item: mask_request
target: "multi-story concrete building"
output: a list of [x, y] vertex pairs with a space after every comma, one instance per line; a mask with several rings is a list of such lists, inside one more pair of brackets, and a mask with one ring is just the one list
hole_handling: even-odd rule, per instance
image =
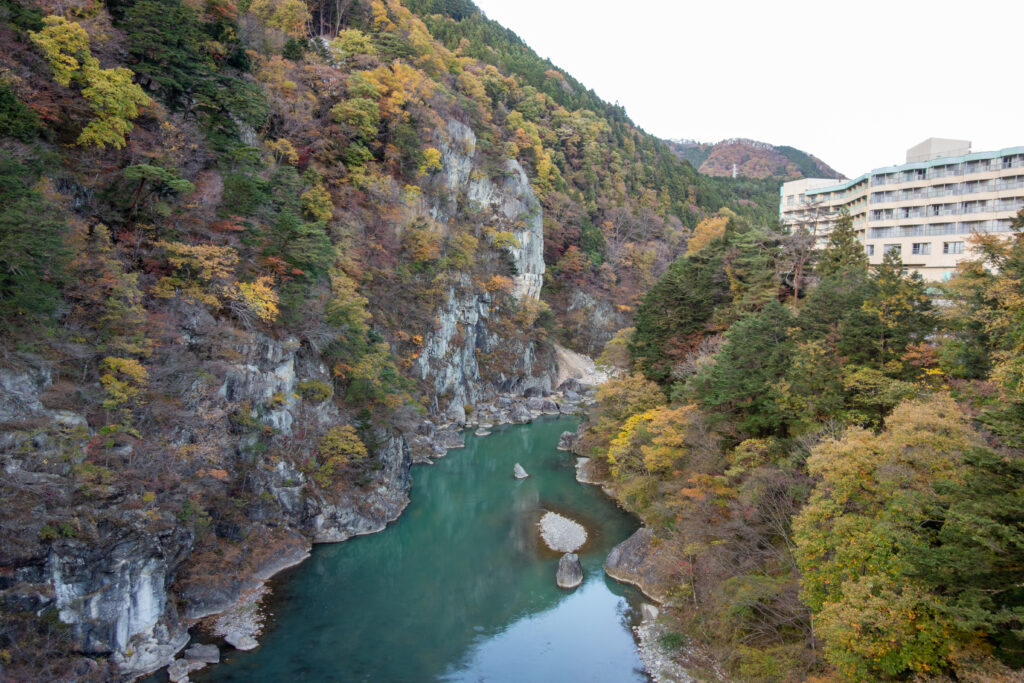
[[971, 153], [968, 141], [930, 138], [907, 151], [907, 164], [880, 168], [845, 182], [828, 179], [804, 179], [785, 183], [780, 190], [780, 220], [791, 227], [802, 225], [824, 242], [843, 208], [848, 209], [872, 264], [879, 264], [887, 251], [898, 251], [907, 269], [919, 272], [928, 280], [948, 279], [959, 261], [971, 252], [966, 237], [973, 233], [1010, 233], [1012, 220], [1024, 206], [1024, 146], [995, 151]]

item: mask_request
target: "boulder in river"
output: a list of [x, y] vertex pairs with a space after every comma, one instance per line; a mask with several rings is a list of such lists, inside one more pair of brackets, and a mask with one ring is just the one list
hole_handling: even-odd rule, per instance
[[587, 539], [587, 533], [583, 526], [572, 520], [552, 512], [546, 512], [542, 517], [539, 523], [541, 536], [547, 546], [553, 550], [565, 553], [571, 553], [583, 546]]
[[191, 672], [198, 671], [206, 667], [207, 663], [197, 660], [175, 659], [167, 668], [168, 680], [172, 683], [187, 683]]
[[243, 651], [247, 651], [255, 649], [259, 644], [257, 640], [250, 635], [243, 633], [230, 633], [225, 636], [225, 641], [237, 649]]
[[184, 657], [189, 660], [193, 660], [210, 664], [215, 664], [220, 662], [220, 655], [218, 647], [213, 644], [198, 644], [187, 648], [184, 652]]
[[560, 588], [571, 589], [580, 585], [583, 580], [583, 571], [581, 563], [577, 554], [573, 553], [566, 553], [560, 558], [556, 578], [556, 583]]
[[669, 544], [659, 543], [655, 538], [654, 532], [647, 527], [641, 527], [630, 537], [613, 548], [606, 558], [605, 569], [607, 574], [618, 581], [635, 585], [644, 593], [658, 602], [663, 602], [672, 583], [672, 573], [675, 569], [676, 565], [669, 549]]
[[514, 477], [517, 479], [524, 479], [530, 476], [520, 464], [516, 463], [514, 466]]
[[560, 436], [557, 449], [563, 451], [572, 451], [578, 437], [577, 436], [576, 432], [565, 431]]

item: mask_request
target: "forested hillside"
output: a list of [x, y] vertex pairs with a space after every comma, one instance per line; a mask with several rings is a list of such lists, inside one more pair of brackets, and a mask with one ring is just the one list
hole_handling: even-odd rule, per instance
[[732, 679], [746, 681], [1012, 681], [1021, 676], [1024, 560], [1024, 397], [1021, 393], [1021, 290], [1024, 273], [1024, 211], [1011, 240], [975, 235], [978, 256], [961, 264], [956, 277], [941, 290], [905, 274], [895, 254], [871, 271], [847, 215], [821, 253], [811, 252], [807, 235], [777, 235], [737, 217], [699, 224], [687, 255], [677, 260], [645, 297], [632, 328], [622, 331], [606, 348], [604, 359], [620, 367], [623, 375], [605, 385], [580, 450], [600, 466], [621, 501], [642, 516], [653, 535], [642, 539], [648, 591], [668, 597], [676, 656], [692, 663], [691, 644], [708, 645]]
[[731, 177], [735, 166], [737, 176], [752, 178], [779, 178], [785, 180], [800, 178], [841, 178], [842, 175], [814, 156], [789, 146], [777, 146], [767, 143], [744, 139], [731, 139], [712, 144], [687, 141], [669, 141], [670, 146], [680, 158], [687, 161], [701, 173], [715, 177]]
[[0, 0], [0, 349], [0, 458], [6, 475], [0, 483], [0, 668], [12, 680], [103, 680], [146, 672], [166, 664], [187, 640], [188, 626], [225, 608], [262, 578], [304, 557], [309, 545], [380, 530], [408, 501], [409, 467], [456, 444], [468, 414], [529, 420], [521, 392], [552, 390], [557, 376], [552, 342], [594, 351], [630, 320], [643, 294], [685, 250], [692, 227], [722, 211], [761, 224], [775, 214], [775, 185], [703, 178], [658, 141], [466, 3], [268, 0]]

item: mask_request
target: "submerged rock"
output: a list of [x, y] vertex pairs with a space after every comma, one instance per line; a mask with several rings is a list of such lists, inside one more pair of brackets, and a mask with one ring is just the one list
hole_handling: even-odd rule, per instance
[[547, 512], [542, 517], [539, 523], [541, 536], [547, 546], [552, 550], [568, 553], [573, 552], [583, 546], [587, 539], [587, 533], [583, 526], [572, 520], [552, 512]]
[[556, 577], [556, 583], [560, 588], [571, 589], [580, 585], [583, 580], [583, 571], [581, 563], [577, 554], [573, 553], [567, 553], [560, 558]]
[[520, 464], [516, 463], [514, 467], [514, 477], [517, 479], [524, 479], [530, 476]]

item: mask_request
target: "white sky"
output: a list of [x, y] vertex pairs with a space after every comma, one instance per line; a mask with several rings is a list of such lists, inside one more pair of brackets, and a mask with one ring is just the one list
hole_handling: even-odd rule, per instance
[[794, 147], [815, 155], [849, 178], [882, 166], [903, 163], [906, 149], [931, 136], [971, 140], [974, 152], [1024, 145], [1024, 52], [1020, 33], [1024, 25], [1024, 0], [812, 0], [660, 0], [474, 0], [488, 16], [514, 31], [541, 56], [548, 58], [608, 101], [619, 102], [638, 125], [661, 138], [689, 138], [707, 143], [739, 136]]

